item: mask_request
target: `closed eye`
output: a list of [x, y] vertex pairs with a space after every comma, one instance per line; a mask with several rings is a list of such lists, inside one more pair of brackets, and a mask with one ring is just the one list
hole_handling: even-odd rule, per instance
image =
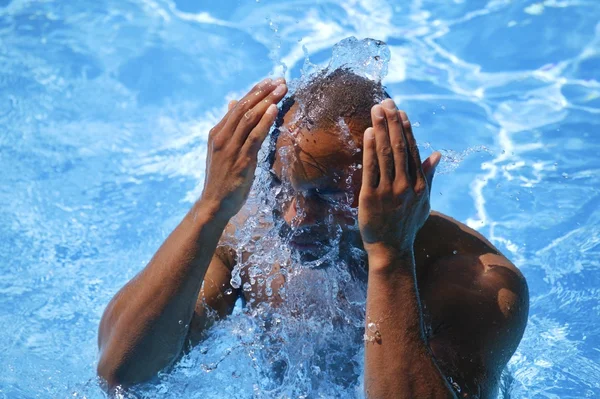
[[273, 186], [277, 186], [281, 185], [282, 181], [281, 180], [276, 174], [276, 173], [271, 170], [270, 173], [271, 181], [271, 185]]
[[333, 190], [325, 189], [315, 189], [313, 195], [324, 201], [329, 203], [336, 204], [343, 200], [347, 198], [345, 191], [336, 190], [332, 189]]

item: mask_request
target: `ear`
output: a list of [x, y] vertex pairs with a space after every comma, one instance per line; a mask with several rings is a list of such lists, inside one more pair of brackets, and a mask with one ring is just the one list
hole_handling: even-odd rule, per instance
[[436, 151], [432, 154], [422, 163], [422, 167], [428, 186], [429, 193], [431, 192], [432, 182], [435, 172], [435, 171], [441, 160], [441, 153]]

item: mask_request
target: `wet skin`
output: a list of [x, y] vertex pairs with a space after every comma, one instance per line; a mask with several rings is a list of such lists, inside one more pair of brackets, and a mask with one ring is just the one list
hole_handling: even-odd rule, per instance
[[[460, 389], [463, 397], [492, 397], [497, 390], [501, 371], [514, 352], [522, 336], [527, 317], [528, 301], [526, 284], [521, 272], [478, 232], [443, 214], [433, 211], [419, 230], [413, 245], [416, 280], [423, 318], [425, 339], [442, 374], [451, 378]], [[311, 130], [299, 129], [294, 126], [294, 107], [285, 117], [271, 173], [276, 184], [287, 185], [288, 200], [276, 211], [294, 233], [291, 240], [308, 244], [297, 249], [301, 256], [308, 260], [318, 258], [324, 252], [321, 246], [310, 246], [311, 241], [327, 241], [327, 229], [321, 221], [331, 215], [334, 224], [344, 229], [344, 242], [363, 247], [359, 232], [351, 228], [354, 224], [353, 216], [341, 207], [332, 206], [338, 201], [357, 208], [362, 184], [362, 170], [351, 167], [362, 162], [362, 152], [353, 155], [351, 150], [341, 150], [348, 146], [348, 142], [340, 139], [340, 133], [335, 128]], [[252, 291], [240, 292], [244, 299], [258, 305], [267, 297], [261, 287], [254, 286]], [[362, 147], [361, 132], [365, 127], [350, 120], [346, 122], [357, 141], [356, 146]], [[384, 373], [390, 362], [373, 362], [378, 374]], [[286, 281], [281, 277], [274, 279], [271, 289], [275, 292]], [[276, 294], [268, 300], [276, 306], [280, 300]], [[232, 268], [235, 264], [234, 259], [227, 256], [227, 264]], [[426, 163], [439, 161], [438, 155], [434, 154]], [[277, 274], [279, 270], [276, 265], [272, 273]], [[351, 176], [350, 185], [346, 181], [346, 176]]]
[[[286, 115], [272, 170], [274, 183], [285, 185], [290, 199], [280, 202], [274, 211], [292, 234], [291, 244], [302, 259], [312, 260], [323, 252], [320, 244], [328, 242], [328, 230], [320, 223], [326, 216], [344, 232], [344, 243], [365, 248], [368, 264], [367, 319], [377, 321], [377, 336], [365, 346], [365, 387], [367, 396], [375, 398], [468, 397], [489, 398], [496, 393], [501, 372], [516, 349], [524, 331], [528, 310], [527, 285], [520, 271], [480, 234], [461, 223], [437, 212], [429, 212], [429, 193], [439, 154], [435, 153], [422, 164], [407, 116], [389, 100], [373, 108], [371, 129], [351, 119], [346, 122], [360, 152], [345, 149], [349, 141], [342, 141], [335, 127], [308, 131], [294, 125], [294, 108]], [[215, 250], [217, 241], [198, 249], [199, 238], [195, 232], [191, 246], [176, 244], [185, 241], [187, 228], [191, 230], [199, 214], [197, 209], [188, 215], [172, 236], [182, 235], [178, 240], [169, 238], [145, 270], [115, 297], [105, 312], [99, 335], [101, 354], [99, 373], [112, 386], [119, 384], [129, 385], [144, 380], [173, 361], [182, 350], [185, 338], [196, 344], [216, 318], [224, 317], [231, 312], [237, 297], [252, 294], [236, 290], [229, 296], [231, 272], [237, 261], [224, 245]], [[226, 192], [211, 187], [210, 159], [206, 187], [198, 208], [213, 216], [202, 220], [200, 232], [231, 238], [233, 226], [225, 223], [234, 217], [244, 218], [243, 206], [251, 182], [247, 172], [241, 173], [242, 179]], [[189, 309], [175, 317], [190, 319], [188, 331], [179, 332], [180, 338], [168, 352], [157, 341], [175, 333], [167, 330], [170, 322], [159, 319], [185, 306]], [[141, 324], [155, 322], [156, 326], [128, 336], [118, 328], [118, 317], [141, 317]], [[344, 207], [335, 207], [340, 201], [358, 210], [360, 231], [353, 229], [355, 216]], [[150, 288], [153, 283], [160, 292], [169, 291], [162, 306]], [[155, 352], [150, 359], [154, 367], [138, 368], [146, 359], [139, 353]], [[252, 97], [230, 104], [230, 116]], [[214, 254], [211, 260], [198, 260], [203, 249]], [[109, 341], [113, 339], [128, 343], [123, 351]], [[273, 291], [286, 282], [280, 277], [273, 281]], [[454, 391], [447, 380], [450, 376], [460, 389], [460, 394]], [[221, 123], [221, 132], [226, 131], [231, 116]], [[278, 295], [268, 299], [277, 305]], [[154, 299], [143, 302], [144, 295]], [[352, 167], [361, 163], [362, 169]]]

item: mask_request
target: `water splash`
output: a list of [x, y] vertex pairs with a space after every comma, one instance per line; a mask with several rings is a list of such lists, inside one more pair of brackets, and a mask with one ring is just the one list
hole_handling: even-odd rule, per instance
[[358, 40], [356, 37], [352, 36], [341, 41], [333, 47], [332, 59], [326, 69], [333, 71], [339, 68], [347, 68], [356, 74], [380, 83], [387, 75], [388, 71], [388, 66], [391, 56], [390, 50], [385, 42], [369, 38]]
[[[249, 377], [256, 397], [354, 396], [360, 382], [366, 291], [365, 252], [351, 245], [349, 237], [357, 237], [356, 209], [350, 206], [354, 201], [351, 176], [361, 168], [359, 164], [349, 165], [347, 173], [336, 177], [345, 188], [343, 195], [323, 205], [327, 210], [321, 221], [308, 227], [295, 227], [307, 216], [302, 207], [297, 207], [294, 219], [288, 225], [282, 216], [292, 202], [301, 200], [286, 179], [274, 181], [268, 163], [262, 163], [245, 209], [247, 214], [234, 220], [235, 232], [226, 242], [236, 253], [238, 262], [232, 272], [231, 285], [242, 293], [247, 306], [238, 318], [230, 318], [222, 328], [246, 331], [237, 350], [245, 352], [255, 373]], [[358, 40], [350, 36], [334, 46], [331, 60], [325, 68], [320, 69], [310, 62], [305, 46], [305, 60], [301, 78], [290, 84], [293, 89], [301, 88], [317, 74], [326, 74], [342, 68], [379, 83], [386, 75], [390, 52], [385, 43], [371, 39]], [[297, 155], [298, 141], [280, 149], [277, 155], [281, 160], [283, 177]], [[308, 252], [296, 249], [290, 243], [298, 238], [315, 237], [327, 237]], [[203, 360], [204, 368], [212, 370], [211, 365], [217, 364], [220, 369], [226, 367], [224, 361], [232, 345]], [[343, 118], [339, 118], [335, 123], [346, 143], [353, 143], [350, 130]], [[340, 213], [355, 221], [353, 225], [339, 224]], [[355, 155], [361, 151], [355, 144], [348, 147], [350, 154]], [[280, 134], [295, 135], [282, 126]], [[203, 346], [211, 347], [211, 338]], [[277, 33], [277, 25], [270, 25]]]
[[275, 70], [270, 74], [277, 76], [284, 76], [287, 71], [288, 67], [282, 60], [281, 53], [281, 49], [282, 43], [281, 36], [279, 32], [279, 24], [271, 18], [266, 18], [269, 28], [273, 33], [273, 39], [270, 51], [269, 52], [269, 57], [272, 61], [275, 66]]

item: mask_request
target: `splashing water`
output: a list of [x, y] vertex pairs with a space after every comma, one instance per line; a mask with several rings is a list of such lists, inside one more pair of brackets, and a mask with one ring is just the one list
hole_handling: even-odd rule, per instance
[[[202, 346], [203, 357], [198, 355], [199, 348], [186, 357], [193, 364], [201, 363], [201, 367], [215, 379], [215, 373], [223, 376], [235, 375], [234, 384], [251, 387], [255, 397], [326, 397], [355, 396], [360, 389], [366, 291], [365, 252], [349, 244], [349, 236], [358, 233], [357, 224], [343, 227], [337, 223], [334, 214], [344, 213], [356, 220], [356, 209], [350, 207], [354, 199], [349, 194], [329, 205], [327, 215], [317, 225], [310, 228], [291, 228], [281, 217], [285, 204], [292, 202], [292, 189], [287, 181], [274, 184], [267, 165], [259, 168], [244, 214], [234, 219], [235, 233], [225, 243], [235, 250], [238, 261], [232, 273], [231, 285], [242, 292], [246, 308], [212, 328]], [[384, 42], [368, 39], [360, 41], [352, 37], [342, 41], [334, 47], [332, 59], [324, 71], [347, 68], [358, 75], [379, 81], [386, 75], [390, 53]], [[299, 251], [290, 246], [290, 241], [299, 237], [312, 237], [316, 228], [320, 237], [328, 237], [312, 251]], [[307, 58], [302, 78], [292, 86], [301, 87], [316, 73], [322, 73]], [[249, 360], [249, 372], [239, 373], [240, 365], [228, 362], [234, 352]], [[285, 171], [295, 155], [294, 151], [284, 147], [278, 153]], [[336, 122], [341, 134], [350, 137], [348, 126], [341, 119]], [[339, 175], [338, 180], [347, 186], [346, 192], [351, 192], [351, 177]], [[223, 345], [221, 341], [226, 334], [235, 336], [236, 344]], [[295, 218], [301, 220], [305, 215], [300, 207]], [[361, 166], [350, 164], [350, 175]], [[352, 154], [361, 150], [351, 146]]]
[[359, 40], [352, 36], [344, 39], [334, 46], [332, 57], [327, 69], [331, 71], [341, 68], [348, 68], [357, 75], [362, 76], [380, 83], [388, 73], [388, 66], [391, 56], [388, 46], [383, 41], [368, 38]]

